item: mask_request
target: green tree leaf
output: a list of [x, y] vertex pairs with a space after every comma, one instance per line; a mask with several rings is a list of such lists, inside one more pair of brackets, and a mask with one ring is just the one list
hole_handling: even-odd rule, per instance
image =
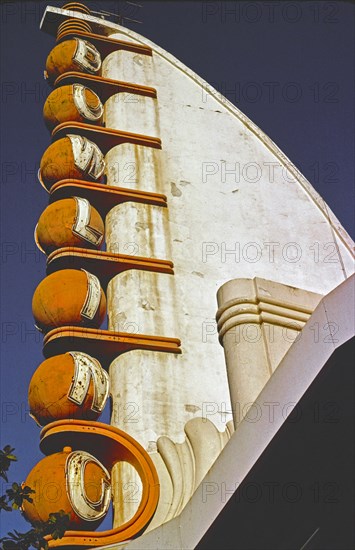
[[[70, 516], [62, 510], [50, 514], [47, 522], [33, 522], [32, 527], [29, 531], [22, 533], [15, 530], [12, 532], [8, 532], [6, 536], [0, 539], [0, 550], [29, 550], [31, 547], [39, 550], [48, 550], [48, 544], [44, 537], [49, 534], [55, 539], [62, 538], [69, 525]], [[5, 495], [0, 496], [0, 509], [10, 513], [14, 509], [19, 509], [25, 500], [33, 503], [33, 499], [29, 496], [36, 492], [28, 486], [23, 486], [17, 482], [13, 482], [10, 489], [7, 489]], [[12, 461], [17, 461], [16, 456], [12, 454], [13, 449], [9, 444], [0, 451], [0, 476], [8, 483], [7, 473]]]

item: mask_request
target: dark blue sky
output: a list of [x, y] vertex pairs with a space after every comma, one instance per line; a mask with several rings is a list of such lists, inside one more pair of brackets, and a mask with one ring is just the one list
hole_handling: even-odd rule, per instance
[[[265, 131], [299, 168], [328, 203], [347, 230], [352, 234], [354, 163], [354, 5], [350, 2], [166, 2], [139, 1], [144, 7], [138, 11], [133, 8], [122, 8], [122, 12], [144, 21], [142, 25], [128, 25], [169, 51], [220, 91]], [[11, 479], [23, 480], [34, 464], [42, 458], [38, 445], [39, 430], [27, 414], [27, 387], [33, 372], [42, 360], [41, 337], [34, 329], [31, 311], [32, 292], [45, 274], [45, 257], [34, 247], [33, 229], [48, 200], [36, 177], [41, 155], [50, 143], [49, 135], [42, 120], [42, 107], [49, 90], [42, 77], [46, 58], [55, 40], [39, 31], [39, 22], [46, 5], [62, 6], [64, 2], [1, 2], [1, 11], [1, 183], [1, 446], [10, 442], [21, 460], [11, 468]], [[14, 512], [0, 517], [2, 534], [11, 528], [26, 529], [28, 524], [19, 522], [18, 514]], [[118, 1], [97, 2], [85, 2], [91, 8], [117, 12]], [[108, 422], [107, 412], [100, 419]]]

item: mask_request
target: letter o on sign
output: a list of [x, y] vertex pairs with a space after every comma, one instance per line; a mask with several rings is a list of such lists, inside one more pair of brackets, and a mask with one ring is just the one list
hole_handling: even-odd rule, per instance
[[[91, 522], [90, 527], [101, 521], [108, 509], [110, 498], [110, 473], [114, 465], [121, 461], [127, 462], [136, 469], [142, 483], [142, 496], [138, 508], [132, 518], [120, 525], [107, 531], [67, 531], [63, 538], [56, 540], [48, 538], [49, 548], [68, 546], [96, 547], [114, 544], [133, 538], [141, 532], [151, 520], [158, 504], [160, 491], [158, 476], [153, 461], [143, 447], [128, 434], [116, 428], [99, 422], [79, 420], [63, 420], [50, 423], [42, 430], [40, 446], [43, 453], [50, 455], [45, 460], [64, 447], [71, 450], [65, 457], [66, 477], [66, 494], [74, 514], [83, 522]], [[97, 468], [98, 485], [91, 487], [92, 476], [89, 470]]]
[[[82, 451], [77, 451], [69, 454], [66, 461], [65, 470], [67, 494], [70, 503], [76, 515], [86, 521], [95, 521], [104, 518], [109, 509], [111, 498], [111, 490], [110, 475], [106, 468], [94, 457], [89, 453]], [[101, 480], [92, 481], [87, 490], [85, 479], [86, 470], [91, 467], [91, 471], [95, 465], [103, 474]], [[89, 489], [92, 492], [97, 493], [95, 497], [88, 494]]]

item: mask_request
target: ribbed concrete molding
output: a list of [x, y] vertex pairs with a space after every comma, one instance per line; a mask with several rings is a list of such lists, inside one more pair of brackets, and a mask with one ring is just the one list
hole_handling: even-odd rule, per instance
[[[146, 531], [149, 531], [178, 516], [182, 511], [231, 437], [234, 430], [231, 421], [227, 424], [224, 432], [220, 432], [212, 422], [205, 418], [195, 418], [187, 422], [184, 429], [186, 437], [182, 443], [176, 443], [171, 438], [164, 436], [159, 438], [157, 442], [157, 452], [149, 453], [158, 474], [160, 486], [160, 498], [155, 514]], [[122, 463], [120, 468], [116, 469], [114, 480], [115, 503], [119, 503], [115, 510], [115, 526], [127, 521], [130, 516], [134, 514], [139, 503], [138, 477], [134, 476], [134, 470], [125, 463]], [[134, 499], [127, 499], [128, 493], [127, 489], [135, 484], [136, 494]], [[126, 488], [126, 494], [119, 489]]]
[[242, 278], [229, 281], [220, 288], [217, 295], [219, 307], [216, 315], [220, 341], [224, 349], [225, 353], [235, 426], [237, 426], [243, 417], [253, 412], [248, 412], [256, 398], [290, 347], [297, 337], [322, 297], [318, 294], [272, 281], [259, 278], [250, 279]]
[[226, 427], [225, 432], [220, 432], [212, 422], [205, 418], [193, 418], [185, 426], [186, 440], [182, 443], [175, 443], [168, 437], [160, 437], [157, 442], [158, 452], [150, 455], [156, 467], [161, 486], [161, 497], [154, 517], [148, 528], [149, 531], [155, 528], [180, 514], [230, 438], [234, 430], [231, 421]]

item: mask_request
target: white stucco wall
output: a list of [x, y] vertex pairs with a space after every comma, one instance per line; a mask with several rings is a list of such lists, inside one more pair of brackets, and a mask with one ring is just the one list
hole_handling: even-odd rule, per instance
[[[130, 94], [112, 96], [105, 105], [106, 126], [161, 137], [162, 151], [129, 144], [117, 146], [108, 153], [108, 183], [163, 193], [168, 196], [168, 209], [133, 203], [120, 204], [108, 214], [106, 221], [108, 250], [130, 250], [137, 255], [165, 258], [174, 261], [175, 276], [130, 270], [118, 276], [109, 284], [108, 296], [110, 328], [182, 338], [183, 354], [177, 357], [166, 354], [135, 351], [117, 358], [110, 367], [114, 402], [137, 404], [136, 423], [126, 422], [117, 415], [114, 423], [128, 431], [148, 448], [154, 448], [154, 441], [163, 433], [177, 440], [183, 436], [183, 425], [192, 417], [205, 412], [230, 409], [223, 351], [218, 341], [214, 322], [217, 290], [226, 281], [240, 277], [261, 277], [325, 295], [349, 275], [352, 269], [351, 242], [321, 198], [267, 137], [231, 104], [170, 55], [131, 31], [124, 29], [111, 37], [125, 39], [127, 35], [154, 47], [152, 57], [124, 51], [113, 52], [103, 62], [103, 76], [151, 86], [157, 88], [157, 100]], [[216, 413], [208, 417], [220, 427], [231, 417]]]

